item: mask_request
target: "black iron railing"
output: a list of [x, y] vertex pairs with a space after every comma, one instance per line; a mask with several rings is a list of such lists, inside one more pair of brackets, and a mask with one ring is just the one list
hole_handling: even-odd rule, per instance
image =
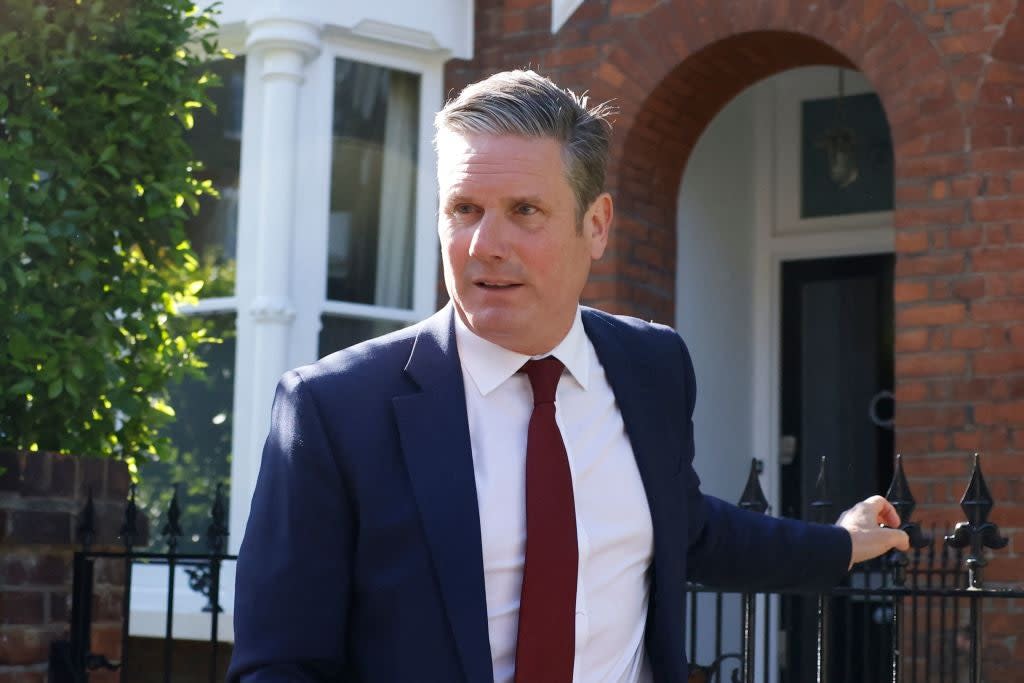
[[[90, 672], [102, 669], [118, 671], [121, 682], [129, 680], [129, 645], [132, 573], [136, 563], [167, 566], [166, 614], [161, 682], [170, 683], [174, 668], [175, 575], [179, 566], [188, 574], [190, 587], [208, 599], [203, 611], [210, 614], [209, 683], [219, 680], [219, 620], [222, 612], [220, 578], [224, 562], [237, 560], [236, 556], [225, 554], [228, 533], [222, 486], [218, 484], [206, 533], [206, 553], [178, 553], [178, 545], [182, 534], [177, 485], [167, 512], [167, 520], [161, 531], [167, 547], [167, 553], [138, 552], [138, 511], [133, 484], [125, 509], [119, 536], [123, 549], [105, 551], [92, 549], [96, 533], [96, 519], [91, 491], [81, 515], [77, 532], [83, 549], [74, 555], [71, 619], [69, 639], [52, 643], [49, 667], [49, 683], [88, 683]], [[97, 559], [123, 563], [124, 584], [122, 606], [120, 659], [112, 660], [105, 654], [92, 651], [93, 603], [95, 591], [95, 567]]]
[[[927, 534], [912, 520], [916, 504], [898, 457], [887, 497], [896, 509], [912, 544], [909, 553], [895, 551], [871, 562], [857, 565], [842, 586], [812, 598], [788, 594], [765, 596], [762, 630], [762, 671], [772, 670], [773, 632], [778, 639], [772, 619], [772, 605], [783, 599], [808, 607], [806, 600], [813, 600], [815, 633], [811, 673], [804, 677], [803, 670], [781, 672], [779, 680], [789, 683], [804, 683], [811, 678], [820, 683], [854, 683], [890, 681], [894, 683], [981, 683], [984, 638], [983, 603], [997, 603], [1014, 612], [1024, 607], [1024, 590], [985, 586], [981, 574], [987, 563], [985, 551], [1002, 549], [1006, 543], [988, 517], [994, 504], [975, 454], [972, 476], [960, 505], [968, 520], [957, 523], [950, 535]], [[752, 683], [756, 659], [755, 623], [757, 596], [725, 594], [699, 585], [690, 585], [687, 604], [689, 634], [687, 650], [692, 666], [691, 681]], [[816, 522], [832, 521], [833, 514], [823, 460], [811, 509]], [[762, 512], [768, 507], [759, 483], [755, 462], [739, 505]], [[699, 648], [697, 635], [711, 628], [713, 646]], [[787, 643], [789, 649], [805, 643]]]
[[[695, 584], [688, 587], [686, 621], [689, 633], [685, 647], [693, 666], [692, 681], [747, 683], [776, 680], [764, 672], [755, 680], [757, 656], [761, 656], [761, 671], [771, 672], [782, 636], [774, 621], [780, 601], [800, 602], [814, 625], [805, 642], [787, 643], [788, 648], [809, 648], [808, 672], [775, 670], [781, 683], [855, 683], [888, 681], [906, 683], [981, 683], [984, 603], [996, 602], [1016, 610], [1024, 607], [1024, 590], [988, 587], [982, 582], [987, 552], [1005, 547], [1006, 541], [988, 518], [994, 503], [975, 455], [973, 474], [960, 505], [968, 520], [958, 523], [949, 535], [925, 534], [913, 520], [915, 503], [898, 457], [887, 496], [899, 513], [912, 545], [909, 553], [895, 552], [856, 567], [842, 586], [820, 596], [725, 594]], [[78, 531], [83, 550], [75, 553], [70, 638], [52, 645], [49, 683], [87, 683], [91, 670], [117, 670], [121, 681], [128, 681], [132, 571], [137, 562], [167, 566], [166, 616], [161, 676], [152, 680], [170, 683], [174, 668], [175, 574], [179, 567], [188, 573], [190, 588], [205, 596], [210, 617], [208, 680], [213, 683], [219, 678], [220, 575], [225, 562], [237, 559], [225, 553], [227, 530], [222, 489], [218, 485], [206, 534], [207, 553], [189, 554], [177, 552], [182, 533], [177, 489], [172, 499], [161, 531], [167, 553], [138, 552], [137, 512], [134, 487], [126, 504], [120, 538], [123, 547], [117, 550], [93, 550], [96, 522], [91, 493], [81, 516]], [[124, 563], [124, 588], [121, 630], [121, 655], [117, 662], [91, 649], [96, 560]], [[759, 481], [759, 463], [754, 460], [739, 506], [763, 514], [769, 509]], [[823, 462], [811, 508], [815, 521], [830, 522], [834, 514]], [[698, 648], [698, 635], [713, 644]]]

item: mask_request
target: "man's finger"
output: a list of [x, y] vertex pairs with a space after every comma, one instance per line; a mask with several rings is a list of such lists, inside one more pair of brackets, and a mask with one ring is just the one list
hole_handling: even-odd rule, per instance
[[899, 515], [890, 502], [884, 500], [884, 504], [879, 514], [879, 522], [889, 527], [893, 528], [897, 528], [900, 526], [901, 522]]

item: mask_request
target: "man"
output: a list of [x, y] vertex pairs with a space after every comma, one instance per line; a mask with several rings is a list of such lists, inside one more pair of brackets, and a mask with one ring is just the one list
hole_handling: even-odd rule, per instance
[[606, 248], [613, 215], [613, 201], [603, 188], [610, 133], [604, 106], [588, 111], [584, 101], [532, 72], [515, 71], [469, 86], [436, 117], [440, 200], [439, 233], [450, 305], [417, 326], [335, 353], [282, 379], [238, 567], [235, 615], [235, 647], [230, 680], [246, 683], [328, 681], [474, 683], [683, 683], [688, 673], [684, 652], [684, 581], [754, 590], [799, 585], [812, 589], [833, 586], [853, 563], [908, 544], [904, 532], [878, 526], [900, 524], [893, 507], [877, 496], [845, 513], [840, 526], [818, 526], [754, 515], [701, 493], [692, 465], [695, 380], [687, 348], [672, 329], [578, 306], [591, 264]]

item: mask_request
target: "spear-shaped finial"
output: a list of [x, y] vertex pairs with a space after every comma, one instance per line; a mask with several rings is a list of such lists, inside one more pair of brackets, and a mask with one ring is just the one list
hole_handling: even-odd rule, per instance
[[[885, 496], [896, 510], [900, 518], [900, 529], [908, 535], [911, 548], [920, 549], [929, 545], [932, 539], [923, 534], [919, 525], [910, 521], [917, 503], [912, 494], [903, 468], [901, 455], [897, 453], [893, 479]], [[889, 561], [893, 571], [893, 577], [896, 585], [904, 585], [906, 574], [906, 568], [909, 562], [906, 553], [895, 549], [889, 557]]]
[[981, 571], [987, 563], [984, 557], [984, 548], [1001, 549], [1007, 545], [1008, 539], [1001, 537], [997, 525], [988, 521], [988, 517], [995, 504], [982, 474], [979, 456], [975, 453], [971, 479], [961, 500], [961, 507], [969, 521], [957, 523], [952, 534], [946, 537], [945, 542], [956, 549], [970, 547], [970, 552], [966, 560], [969, 576], [969, 587], [977, 589], [982, 587]]
[[120, 535], [123, 545], [130, 551], [136, 542], [137, 532], [137, 508], [136, 499], [137, 485], [133, 482], [130, 487], [129, 499], [125, 508], [124, 521], [120, 530]]
[[757, 459], [752, 457], [751, 467], [746, 484], [738, 504], [740, 508], [763, 514], [768, 510], [769, 504], [762, 489], [759, 478], [761, 462]]
[[90, 486], [88, 490], [87, 500], [80, 516], [80, 521], [76, 530], [78, 538], [85, 552], [89, 551], [95, 537], [95, 508], [93, 494], [93, 488]]
[[225, 547], [228, 534], [228, 530], [226, 524], [226, 514], [222, 483], [218, 483], [216, 487], [215, 497], [211, 511], [211, 521], [207, 531], [207, 545], [213, 554], [218, 555], [222, 553]]
[[179, 500], [179, 483], [173, 483], [174, 492], [167, 513], [167, 521], [161, 531], [161, 535], [165, 537], [170, 555], [174, 554], [177, 548], [178, 540], [183, 534], [180, 524], [180, 518], [181, 514]]
[[902, 463], [902, 456], [897, 453], [893, 479], [887, 492], [886, 497], [896, 510], [902, 523], [899, 528], [908, 534], [912, 548], [922, 548], [928, 545], [931, 541], [929, 537], [923, 534], [918, 524], [911, 521], [912, 515], [916, 507], [916, 503], [909, 486]]

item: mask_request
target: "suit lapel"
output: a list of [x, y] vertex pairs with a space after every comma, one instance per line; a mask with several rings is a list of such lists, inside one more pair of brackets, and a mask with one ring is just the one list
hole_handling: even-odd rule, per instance
[[403, 453], [434, 565], [441, 594], [454, 636], [467, 681], [491, 681], [493, 676], [489, 642], [479, 516], [462, 374], [454, 336], [453, 310], [450, 305], [424, 322], [405, 369], [410, 378], [421, 388], [420, 392], [394, 398], [393, 403]]
[[665, 405], [666, 397], [658, 394], [658, 374], [638, 349], [627, 350], [622, 341], [622, 332], [615, 329], [609, 321], [591, 309], [584, 309], [583, 316], [584, 327], [594, 347], [615, 396], [643, 483], [652, 519], [654, 543], [654, 596], [659, 576], [664, 581], [682, 581], [673, 550], [678, 547], [679, 522], [678, 501], [674, 499], [669, 485], [678, 471], [680, 453], [671, 453], [671, 444], [666, 442], [669, 408]]

